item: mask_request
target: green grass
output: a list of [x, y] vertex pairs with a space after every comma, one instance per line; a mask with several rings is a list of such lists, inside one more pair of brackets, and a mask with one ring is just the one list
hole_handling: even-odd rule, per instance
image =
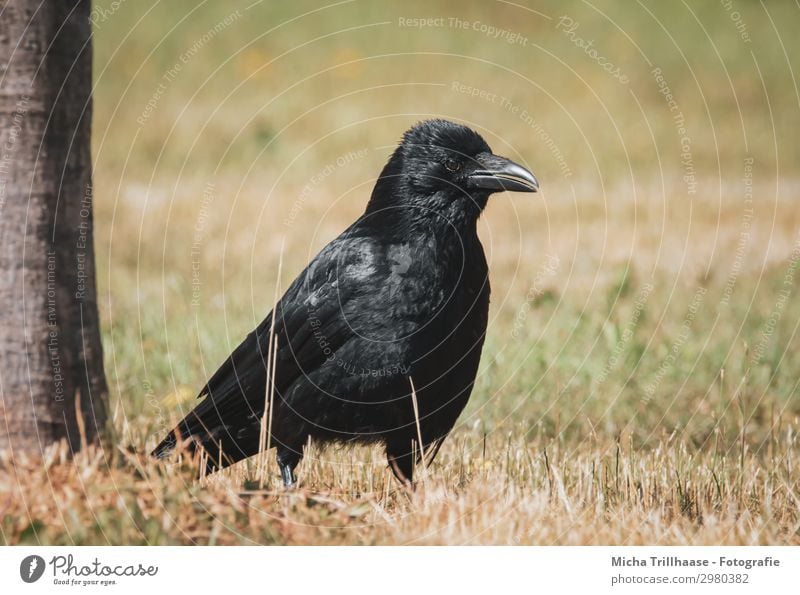
[[[800, 299], [798, 180], [798, 91], [792, 69], [799, 53], [796, 4], [737, 1], [735, 7], [752, 42], [746, 43], [722, 3], [561, 3], [535, 7], [543, 16], [512, 4], [348, 2], [315, 11], [314, 3], [159, 3], [126, 3], [96, 27], [94, 147], [98, 266], [107, 372], [118, 439], [136, 453], [31, 467], [29, 482], [7, 488], [22, 508], [2, 520], [2, 535], [8, 543], [794, 543], [800, 539], [800, 469], [797, 458]], [[276, 281], [285, 288], [313, 254], [361, 212], [375, 177], [403, 129], [430, 114], [466, 121], [481, 130], [496, 151], [526, 162], [543, 182], [539, 196], [496, 196], [479, 229], [491, 264], [493, 294], [490, 329], [473, 398], [421, 489], [411, 496], [394, 491], [379, 451], [320, 450], [300, 467], [301, 491], [280, 494], [271, 474], [266, 491], [252, 490], [254, 462], [200, 483], [188, 465], [164, 468], [141, 457], [192, 404], [197, 389], [243, 336], [270, 310]], [[682, 163], [681, 133], [651, 70], [658, 67], [677, 102], [689, 140], [690, 164]], [[400, 17], [460, 17], [469, 27], [399, 27]], [[623, 85], [574, 42], [587, 39], [630, 80]], [[230, 14], [233, 20], [203, 43], [166, 85], [164, 73]], [[470, 28], [475, 21], [524, 36], [528, 44], [511, 44]], [[454, 81], [507, 98], [503, 104], [453, 90]], [[580, 25], [570, 35], [556, 24], [564, 14]], [[137, 122], [161, 84], [165, 84], [143, 125]], [[684, 180], [690, 166], [696, 188]]]

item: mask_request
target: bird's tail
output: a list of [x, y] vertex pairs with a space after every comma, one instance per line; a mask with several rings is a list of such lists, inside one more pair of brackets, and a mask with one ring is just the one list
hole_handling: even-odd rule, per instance
[[258, 452], [261, 427], [260, 416], [254, 412], [248, 412], [246, 403], [237, 403], [235, 407], [220, 408], [214, 406], [213, 399], [209, 396], [182, 420], [156, 447], [152, 452], [152, 456], [164, 460], [179, 448], [191, 456], [202, 453], [206, 462], [206, 471], [209, 472], [226, 467]]
[[195, 411], [190, 412], [156, 447], [150, 454], [159, 459], [166, 459], [178, 449], [192, 457], [198, 454], [205, 454], [208, 461], [206, 465], [208, 473], [222, 466], [226, 459], [220, 456], [222, 452], [222, 444], [214, 437], [219, 435], [222, 427], [218, 419], [205, 419]]
[[174, 451], [178, 443], [178, 437], [175, 430], [172, 430], [158, 445], [151, 453], [151, 456], [160, 459], [165, 459]]
[[270, 328], [271, 314], [256, 329], [249, 334], [214, 374], [200, 392], [200, 397], [206, 397], [153, 450], [152, 455], [161, 459], [166, 458], [181, 445], [190, 455], [204, 450], [209, 471], [225, 467], [259, 452], [262, 431], [261, 422], [265, 410], [266, 365], [270, 335], [264, 331]]

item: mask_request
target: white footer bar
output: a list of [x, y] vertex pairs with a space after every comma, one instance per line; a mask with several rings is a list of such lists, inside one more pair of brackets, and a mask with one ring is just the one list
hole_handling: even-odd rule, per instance
[[800, 547], [168, 547], [14, 547], [0, 548], [0, 583], [6, 593], [63, 593], [96, 592], [113, 594], [178, 593], [232, 595], [246, 588], [269, 594], [308, 593], [323, 595], [396, 595], [455, 594], [544, 593], [584, 588], [584, 593], [730, 593], [800, 593]]

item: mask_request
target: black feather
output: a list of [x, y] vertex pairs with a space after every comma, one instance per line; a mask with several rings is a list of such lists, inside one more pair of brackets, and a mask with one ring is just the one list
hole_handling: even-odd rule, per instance
[[[266, 319], [235, 349], [199, 393], [205, 399], [158, 445], [153, 454], [162, 458], [172, 451], [180, 439], [189, 439], [190, 449], [205, 449], [210, 469], [231, 464], [257, 453], [267, 387], [267, 355], [272, 328], [277, 341], [271, 444], [277, 447], [278, 459], [288, 484], [309, 436], [317, 442], [384, 442], [393, 471], [401, 480], [412, 481], [413, 453], [434, 455], [454, 425], [472, 390], [485, 334], [490, 293], [487, 265], [475, 226], [492, 190], [470, 187], [468, 175], [479, 168], [481, 156], [492, 154], [486, 142], [473, 130], [440, 119], [419, 123], [407, 132], [380, 175], [363, 216], [323, 249], [296, 279]], [[414, 382], [419, 409], [419, 429], [413, 412], [410, 378]]]

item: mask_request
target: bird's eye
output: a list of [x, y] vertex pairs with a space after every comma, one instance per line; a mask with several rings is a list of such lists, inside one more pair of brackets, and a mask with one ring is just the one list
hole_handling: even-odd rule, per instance
[[457, 171], [461, 169], [461, 163], [453, 159], [449, 159], [445, 161], [445, 166], [448, 170], [453, 172]]

